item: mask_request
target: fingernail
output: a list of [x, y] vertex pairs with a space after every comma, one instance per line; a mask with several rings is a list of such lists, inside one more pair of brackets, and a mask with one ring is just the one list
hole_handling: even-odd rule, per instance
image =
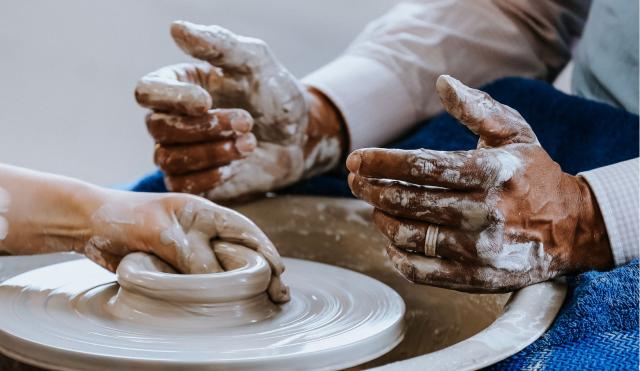
[[252, 117], [247, 113], [243, 111], [237, 112], [233, 114], [230, 121], [230, 125], [234, 132], [238, 134], [247, 133], [252, 129], [253, 123]]
[[361, 158], [360, 154], [354, 152], [349, 155], [346, 162], [346, 166], [350, 172], [354, 173], [358, 173], [361, 163]]
[[256, 138], [252, 133], [248, 133], [240, 136], [235, 140], [235, 146], [238, 151], [241, 155], [245, 155], [249, 154], [253, 152], [257, 146], [257, 142]]

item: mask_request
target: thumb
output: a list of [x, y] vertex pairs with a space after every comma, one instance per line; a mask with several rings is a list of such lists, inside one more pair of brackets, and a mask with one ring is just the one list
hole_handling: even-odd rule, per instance
[[264, 65], [265, 61], [274, 59], [267, 45], [261, 40], [253, 38], [240, 36], [222, 27], [214, 25], [208, 26], [200, 25], [184, 21], [174, 21], [171, 26], [171, 35], [178, 46], [186, 53], [195, 58], [206, 61], [215, 66], [221, 68], [246, 72], [259, 66]]
[[481, 138], [477, 147], [496, 147], [514, 143], [538, 143], [537, 139], [530, 126], [518, 112], [511, 108], [496, 101], [486, 93], [469, 87], [449, 75], [440, 75], [436, 83], [436, 89], [446, 111]]

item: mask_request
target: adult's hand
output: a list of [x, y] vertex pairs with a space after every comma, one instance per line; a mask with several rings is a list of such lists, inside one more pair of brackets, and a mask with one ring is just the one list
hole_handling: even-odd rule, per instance
[[518, 112], [493, 100], [488, 94], [465, 86], [453, 77], [441, 76], [435, 84], [444, 108], [454, 117], [480, 137], [477, 150], [445, 152], [425, 149], [408, 151], [380, 149], [362, 149], [351, 154], [347, 161], [350, 186], [354, 195], [375, 206], [374, 218], [377, 228], [389, 239], [388, 254], [394, 265], [405, 277], [414, 282], [472, 292], [505, 292], [550, 279], [556, 276], [591, 269], [606, 269], [612, 267], [613, 261], [603, 220], [594, 197], [584, 179], [563, 172], [542, 148], [530, 127]]
[[343, 143], [339, 114], [320, 92], [304, 88], [295, 77], [277, 61], [267, 44], [261, 40], [237, 35], [219, 26], [203, 26], [177, 20], [171, 27], [171, 35], [178, 46], [186, 53], [205, 62], [180, 64], [162, 68], [143, 77], [136, 86], [135, 97], [140, 104], [153, 110], [146, 118], [148, 130], [156, 141], [155, 162], [165, 173], [165, 182], [169, 190], [203, 195], [213, 200], [227, 200], [250, 194], [271, 191], [293, 183], [302, 178], [334, 167], [340, 159]]

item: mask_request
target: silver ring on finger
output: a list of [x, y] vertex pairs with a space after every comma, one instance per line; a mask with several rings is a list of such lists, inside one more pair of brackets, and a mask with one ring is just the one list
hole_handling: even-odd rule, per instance
[[437, 257], [436, 249], [437, 247], [437, 242], [439, 230], [439, 226], [437, 225], [429, 224], [426, 233], [425, 241], [424, 246], [424, 254], [428, 257]]

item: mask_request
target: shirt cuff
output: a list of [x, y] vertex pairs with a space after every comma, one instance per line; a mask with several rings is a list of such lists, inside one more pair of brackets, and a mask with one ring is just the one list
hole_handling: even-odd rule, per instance
[[312, 73], [303, 79], [304, 83], [311, 86], [325, 94], [340, 111], [345, 121], [350, 139], [350, 151], [360, 148], [381, 146], [398, 137], [412, 126], [417, 120], [417, 112], [412, 102], [411, 97], [399, 78], [388, 68], [379, 62], [364, 57], [352, 56], [344, 56], [337, 59]]
[[578, 174], [586, 179], [595, 196], [604, 219], [615, 264], [622, 265], [634, 259], [639, 257], [639, 188], [640, 160], [635, 159], [596, 169]]

